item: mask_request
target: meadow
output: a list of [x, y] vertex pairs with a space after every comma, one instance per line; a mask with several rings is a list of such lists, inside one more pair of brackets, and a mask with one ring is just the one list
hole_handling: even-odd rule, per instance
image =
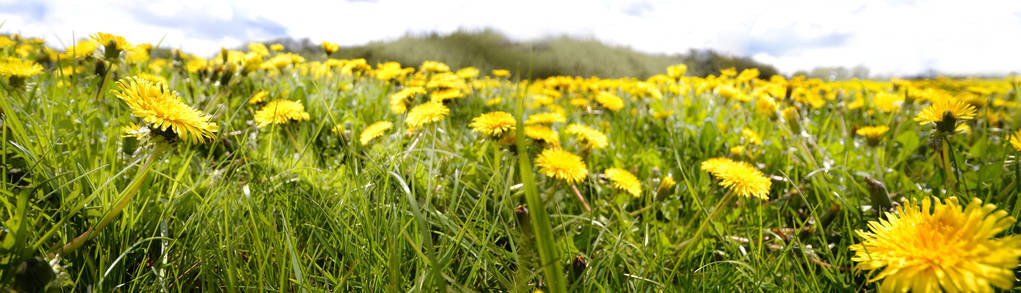
[[866, 291], [910, 289], [914, 291], [1014, 289], [1021, 243], [1015, 218], [1021, 213], [1019, 78], [828, 81], [729, 68], [705, 77], [689, 75], [684, 64], [672, 65], [645, 79], [560, 76], [532, 79], [527, 68], [482, 70], [430, 61], [414, 64], [330, 58], [339, 47], [324, 41], [319, 62], [260, 42], [205, 58], [175, 50], [163, 57], [154, 53], [159, 44], [134, 44], [116, 35], [97, 33], [63, 50], [52, 49], [39, 39], [0, 36], [2, 173], [0, 193], [0, 291], [248, 292], [253, 291], [508, 291], [519, 292]]

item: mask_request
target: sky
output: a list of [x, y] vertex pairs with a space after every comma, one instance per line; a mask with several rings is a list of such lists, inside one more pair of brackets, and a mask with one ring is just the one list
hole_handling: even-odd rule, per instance
[[246, 0], [228, 1], [146, 1], [0, 0], [0, 32], [41, 38], [60, 49], [93, 32], [109, 32], [125, 36], [131, 42], [160, 44], [200, 55], [213, 55], [220, 47], [234, 48], [252, 41], [262, 41], [286, 36], [351, 45], [396, 39], [407, 34], [448, 33], [460, 30], [494, 29], [517, 41], [564, 35], [594, 39], [648, 53], [683, 53], [691, 49], [711, 49], [734, 55], [746, 56], [775, 66], [785, 74], [822, 66], [865, 66], [878, 75], [911, 75], [933, 71], [951, 74], [1007, 74], [1021, 72], [1021, 2], [1015, 0], [931, 1], [839, 1], [743, 0], [739, 1], [577, 0], [558, 1], [544, 0], [497, 1], [467, 0], [399, 1], [279, 1]]

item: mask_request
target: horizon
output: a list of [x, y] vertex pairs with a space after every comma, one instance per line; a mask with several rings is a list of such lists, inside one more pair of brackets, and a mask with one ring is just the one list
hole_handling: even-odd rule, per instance
[[731, 56], [745, 56], [773, 66], [786, 75], [821, 67], [866, 67], [876, 76], [915, 76], [936, 73], [960, 76], [1002, 76], [1021, 72], [1021, 58], [1013, 58], [1021, 40], [1006, 36], [1021, 35], [1021, 6], [1005, 1], [984, 1], [963, 4], [950, 1], [904, 1], [823, 3], [788, 1], [779, 4], [747, 1], [710, 2], [628, 1], [530, 3], [481, 2], [448, 0], [441, 2], [361, 1], [322, 3], [296, 1], [283, 5], [268, 1], [175, 2], [159, 1], [150, 4], [53, 0], [27, 3], [0, 0], [0, 18], [4, 23], [0, 31], [45, 39], [51, 46], [61, 48], [69, 45], [73, 36], [80, 38], [96, 32], [114, 32], [134, 43], [156, 43], [163, 39], [163, 45], [199, 55], [211, 54], [222, 47], [235, 48], [248, 43], [286, 38], [333, 42], [348, 47], [395, 40], [405, 36], [446, 35], [459, 31], [495, 30], [514, 42], [526, 42], [565, 36], [583, 40], [592, 39], [612, 47], [624, 47], [647, 54], [684, 54], [690, 50], [711, 50]]

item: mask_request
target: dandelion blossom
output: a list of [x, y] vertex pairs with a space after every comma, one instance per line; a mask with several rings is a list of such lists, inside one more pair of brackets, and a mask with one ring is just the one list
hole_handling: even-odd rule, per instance
[[617, 111], [623, 108], [624, 104], [622, 99], [616, 95], [606, 92], [600, 92], [596, 94], [595, 99], [601, 106], [611, 111]]
[[977, 112], [975, 107], [963, 101], [952, 98], [945, 98], [933, 102], [931, 105], [921, 110], [914, 120], [921, 125], [931, 124], [936, 124], [937, 129], [942, 132], [947, 133], [953, 132], [960, 127], [957, 123], [960, 120], [970, 120], [974, 119]]
[[510, 71], [503, 69], [495, 69], [491, 72], [493, 76], [498, 77], [506, 77], [510, 76]]
[[937, 199], [924, 198], [919, 206], [911, 202], [897, 208], [896, 213], [886, 213], [886, 219], [868, 222], [869, 231], [856, 231], [865, 240], [849, 247], [855, 253], [851, 260], [858, 263], [854, 268], [858, 270], [879, 271], [868, 281], [872, 282], [881, 281], [879, 289], [884, 292], [904, 291], [927, 292], [941, 291], [992, 292], [991, 286], [1006, 290], [1011, 288], [1015, 278], [1013, 270], [1017, 267], [1021, 251], [1021, 238], [1014, 235], [998, 238], [992, 238], [997, 234], [1013, 226], [1015, 219], [991, 204], [982, 204], [981, 200], [975, 198], [966, 206], [961, 206], [956, 198], [950, 198], [942, 202]]
[[626, 170], [618, 168], [609, 168], [604, 171], [604, 175], [609, 178], [614, 188], [628, 193], [635, 197], [639, 197], [641, 193], [641, 186], [640, 182], [633, 174]]
[[754, 167], [746, 163], [734, 161], [724, 158], [715, 158], [704, 161], [701, 165], [701, 169], [711, 174], [720, 180], [719, 185], [727, 188], [741, 196], [748, 197], [754, 196], [763, 200], [767, 200], [771, 182], [758, 170]]
[[321, 44], [323, 49], [326, 54], [326, 55], [330, 55], [339, 50], [339, 46], [338, 44], [326, 41], [323, 41]]
[[207, 138], [211, 138], [218, 129], [217, 125], [209, 122], [210, 116], [183, 103], [178, 96], [163, 83], [155, 83], [139, 77], [129, 77], [116, 82], [119, 89], [112, 91], [114, 95], [128, 104], [132, 111], [132, 115], [143, 119], [143, 121], [162, 132], [169, 130], [175, 135], [182, 138], [186, 141], [204, 143]]
[[524, 129], [525, 136], [529, 138], [545, 142], [551, 145], [555, 146], [559, 146], [559, 135], [552, 129], [548, 127], [544, 126], [526, 126]]
[[483, 114], [473, 119], [469, 126], [476, 132], [486, 135], [496, 137], [508, 132], [515, 130], [516, 122], [513, 116], [508, 113], [499, 111]]
[[868, 126], [860, 128], [855, 133], [860, 136], [866, 137], [867, 143], [871, 146], [877, 146], [881, 139], [884, 134], [889, 131], [889, 126]]
[[248, 101], [249, 104], [256, 104], [264, 102], [269, 93], [268, 91], [264, 90], [260, 90], [251, 96]]
[[255, 113], [254, 118], [257, 123], [257, 127], [262, 128], [271, 124], [285, 124], [292, 121], [306, 121], [310, 119], [310, 115], [305, 110], [304, 106], [300, 101], [282, 100], [274, 100], [265, 105], [264, 107]]
[[392, 128], [393, 123], [388, 121], [379, 121], [370, 125], [364, 129], [360, 135], [359, 140], [362, 145], [366, 145], [374, 139], [381, 136], [388, 130]]
[[43, 67], [31, 60], [22, 60], [15, 58], [5, 58], [0, 61], [0, 75], [18, 79], [23, 79], [38, 75], [43, 72]]
[[404, 114], [407, 110], [407, 106], [409, 102], [414, 96], [419, 95], [423, 95], [427, 92], [424, 88], [420, 87], [409, 87], [390, 95], [390, 99], [389, 102], [391, 111], [396, 114]]
[[418, 128], [443, 119], [449, 114], [450, 110], [440, 102], [431, 101], [416, 106], [409, 111], [405, 120], [405, 123], [412, 128]]
[[580, 157], [559, 148], [550, 148], [544, 150], [535, 160], [536, 164], [539, 168], [541, 173], [548, 177], [563, 180], [571, 184], [581, 181], [587, 176], [588, 172], [585, 164]]
[[541, 113], [530, 115], [525, 122], [526, 125], [553, 124], [556, 123], [561, 123], [566, 122], [566, 118], [562, 114], [558, 112], [548, 112], [546, 113]]
[[602, 149], [608, 146], [608, 139], [606, 135], [595, 129], [579, 124], [572, 124], [567, 127], [566, 132], [569, 134], [575, 135], [579, 140], [583, 141], [595, 149]]
[[1021, 152], [1021, 130], [1017, 130], [1019, 131], [1014, 132], [1012, 136], [1009, 140], [1010, 143], [1013, 148], [1019, 152]]

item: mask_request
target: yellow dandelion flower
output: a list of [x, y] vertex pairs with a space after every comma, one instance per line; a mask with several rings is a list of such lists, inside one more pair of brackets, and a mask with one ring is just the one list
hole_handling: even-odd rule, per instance
[[424, 61], [420, 67], [420, 71], [425, 72], [434, 72], [436, 73], [449, 72], [450, 70], [449, 66], [441, 62], [431, 61]]
[[262, 128], [271, 124], [285, 124], [292, 121], [306, 121], [310, 119], [310, 115], [305, 110], [304, 106], [300, 101], [282, 100], [275, 100], [268, 103], [261, 109], [255, 113], [254, 118], [257, 123], [257, 127]]
[[608, 139], [606, 135], [595, 129], [579, 124], [572, 124], [567, 127], [566, 132], [569, 134], [575, 135], [580, 140], [586, 143], [596, 149], [602, 149], [608, 146]]
[[683, 76], [687, 69], [687, 68], [686, 64], [679, 64], [667, 67], [667, 75], [671, 77], [672, 78], [677, 79]]
[[947, 133], [955, 131], [958, 127], [959, 120], [970, 120], [974, 119], [977, 112], [975, 107], [960, 100], [952, 98], [945, 98], [933, 102], [931, 105], [921, 110], [914, 120], [921, 125], [931, 124], [936, 124], [937, 129], [942, 132]]
[[904, 95], [893, 93], [883, 91], [875, 95], [874, 99], [874, 103], [876, 108], [883, 112], [895, 112], [900, 110], [905, 100]]
[[541, 173], [548, 177], [563, 180], [571, 184], [584, 180], [588, 173], [587, 167], [580, 157], [559, 148], [548, 148], [538, 155], [535, 161]]
[[546, 126], [526, 126], [524, 130], [525, 136], [529, 138], [542, 141], [554, 146], [559, 146], [559, 135], [552, 129]]
[[260, 90], [251, 96], [248, 101], [249, 104], [256, 104], [264, 102], [269, 93], [268, 91], [264, 90]]
[[886, 213], [886, 219], [868, 222], [869, 231], [856, 231], [865, 240], [848, 248], [855, 253], [851, 260], [858, 263], [854, 268], [858, 270], [879, 271], [868, 281], [873, 282], [882, 280], [879, 288], [881, 292], [903, 292], [909, 290], [916, 292], [936, 292], [944, 290], [952, 292], [992, 292], [991, 286], [1006, 290], [1012, 287], [1015, 279], [1014, 272], [1021, 254], [1021, 237], [1014, 235], [998, 238], [992, 237], [1013, 226], [1015, 219], [992, 204], [983, 205], [981, 200], [975, 198], [963, 208], [953, 196], [942, 203], [939, 199], [923, 199], [920, 206], [912, 202], [908, 202], [893, 213]]
[[43, 67], [31, 60], [23, 60], [15, 58], [5, 58], [0, 61], [0, 75], [7, 76], [18, 79], [23, 79], [38, 75], [43, 72]]
[[275, 43], [270, 46], [270, 49], [273, 51], [281, 51], [285, 50], [285, 46], [279, 43]]
[[657, 188], [657, 192], [664, 192], [676, 185], [676, 181], [671, 177], [673, 176], [668, 174], [667, 176], [661, 179], [660, 183]]
[[449, 114], [450, 110], [440, 102], [431, 101], [429, 102], [423, 103], [416, 106], [409, 111], [404, 122], [411, 128], [419, 128], [428, 124], [442, 120]]
[[395, 93], [390, 95], [390, 99], [389, 102], [391, 111], [396, 114], [402, 114], [407, 111], [407, 106], [410, 101], [414, 96], [419, 95], [423, 95], [427, 92], [424, 88], [420, 87], [410, 87], [401, 90]]
[[616, 95], [608, 92], [598, 92], [595, 96], [595, 100], [603, 107], [611, 111], [618, 111], [624, 107], [624, 103], [622, 99]]
[[559, 112], [548, 112], [544, 113], [541, 113], [530, 115], [526, 121], [525, 120], [525, 125], [535, 125], [548, 124], [561, 123], [566, 122], [566, 118]]
[[727, 188], [736, 194], [741, 196], [748, 197], [754, 196], [763, 200], [767, 200], [770, 187], [772, 182], [754, 167], [746, 163], [734, 161], [724, 158], [715, 158], [704, 161], [701, 165], [701, 169], [711, 174], [720, 180], [719, 185]]
[[105, 58], [112, 59], [119, 57], [121, 51], [132, 49], [134, 47], [121, 36], [114, 35], [112, 34], [99, 32], [90, 36], [90, 38], [104, 47]]
[[846, 104], [846, 108], [849, 110], [856, 110], [861, 108], [865, 106], [865, 101], [863, 98], [859, 97], [853, 101], [849, 103]]
[[360, 135], [359, 140], [362, 145], [366, 145], [372, 140], [383, 135], [387, 130], [392, 129], [393, 123], [388, 121], [378, 121], [368, 126], [364, 129]]
[[1014, 132], [1009, 139], [1009, 142], [1012, 147], [1019, 152], [1021, 152], [1021, 130], [1017, 130], [1019, 131]]
[[641, 185], [639, 180], [633, 174], [626, 170], [618, 168], [609, 168], [604, 171], [604, 175], [609, 178], [614, 188], [628, 193], [635, 197], [639, 197], [641, 193]]
[[506, 77], [510, 76], [510, 72], [508, 70], [502, 69], [495, 69], [490, 73], [495, 77]]
[[516, 129], [516, 120], [511, 114], [500, 111], [485, 113], [473, 119], [469, 126], [473, 129], [473, 132], [481, 133], [485, 135], [497, 137]]
[[762, 96], [757, 99], [755, 106], [756, 113], [762, 114], [771, 119], [776, 117], [779, 110], [778, 105], [772, 97], [766, 96]]
[[326, 41], [322, 41], [321, 45], [326, 54], [326, 55], [330, 55], [339, 50], [339, 46], [338, 44]]
[[169, 129], [176, 136], [186, 141], [204, 143], [207, 138], [211, 138], [218, 129], [217, 125], [209, 122], [210, 118], [207, 114], [201, 112], [183, 103], [174, 91], [170, 90], [165, 84], [152, 82], [139, 77], [128, 77], [117, 82], [118, 89], [113, 91], [114, 95], [124, 101], [131, 108], [133, 116], [142, 118], [144, 122], [152, 126], [154, 130], [165, 132]]
[[879, 142], [884, 134], [889, 131], [889, 126], [866, 126], [856, 130], [856, 134], [860, 136], [866, 137], [867, 141], [870, 146], [876, 146]]

